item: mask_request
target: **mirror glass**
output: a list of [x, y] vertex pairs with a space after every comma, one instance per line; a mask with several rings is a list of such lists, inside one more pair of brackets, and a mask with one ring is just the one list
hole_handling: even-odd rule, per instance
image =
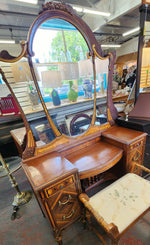
[[109, 64], [109, 60], [108, 58], [103, 60], [96, 58], [95, 61], [96, 79], [96, 119], [95, 123], [96, 125], [100, 125], [106, 123], [107, 121], [107, 92], [108, 80]]
[[[35, 87], [29, 67], [28, 62], [26, 58], [22, 58], [19, 62], [13, 63], [6, 63], [0, 62], [1, 69], [4, 73], [6, 78], [22, 109], [26, 116], [27, 120], [29, 123], [35, 139], [37, 146], [42, 146], [40, 145], [46, 144], [53, 140], [55, 136], [48, 122], [44, 111], [41, 105], [38, 94]], [[11, 95], [10, 91], [7, 87], [0, 73], [0, 111], [3, 116], [14, 116], [20, 120], [21, 116], [17, 105], [14, 99]], [[23, 134], [25, 135], [25, 131], [23, 128], [21, 135], [23, 141]], [[52, 118], [55, 122], [55, 114], [53, 114]], [[20, 132], [18, 136], [20, 137]], [[20, 138], [17, 140], [20, 141]], [[40, 116], [40, 121], [39, 119]]]
[[[33, 42], [33, 50], [35, 54], [32, 60], [36, 77], [42, 96], [52, 120], [59, 131], [64, 134], [70, 136], [76, 136], [85, 132], [90, 125], [93, 113], [94, 97], [94, 83], [92, 58], [87, 58], [87, 54], [89, 51], [86, 41], [78, 30], [71, 24], [61, 19], [49, 19], [42, 24], [38, 29], [35, 34]], [[37, 146], [51, 142], [56, 137], [48, 122], [36, 89], [29, 66], [27, 58], [22, 58], [21, 60], [15, 63], [5, 63], [1, 62], [1, 67], [11, 87], [19, 102], [21, 107], [24, 112], [32, 130]], [[108, 62], [95, 59], [96, 69], [96, 82], [95, 87], [97, 96], [96, 119], [96, 124], [99, 125], [105, 123], [107, 119], [106, 106], [107, 82], [107, 73]], [[10, 97], [10, 91], [4, 86], [4, 82], [1, 77], [0, 83], [1, 91], [8, 90], [0, 94], [0, 98], [4, 98]], [[0, 113], [10, 113], [17, 114], [19, 110], [15, 109], [17, 111], [4, 111]]]
[[35, 55], [32, 59], [36, 71], [38, 84], [40, 88], [43, 99], [49, 111], [50, 115], [56, 114], [56, 119], [54, 123], [61, 133], [71, 136], [75, 136], [85, 132], [90, 125], [93, 113], [94, 90], [93, 73], [93, 66], [91, 58], [87, 59], [87, 54], [89, 51], [86, 41], [78, 30], [73, 25], [62, 19], [49, 19], [39, 27], [35, 34], [33, 42], [33, 50]]

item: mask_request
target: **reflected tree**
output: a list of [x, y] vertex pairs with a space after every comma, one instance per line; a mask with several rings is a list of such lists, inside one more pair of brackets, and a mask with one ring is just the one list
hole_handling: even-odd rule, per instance
[[68, 61], [73, 62], [77, 62], [80, 60], [86, 59], [86, 55], [88, 51], [88, 47], [84, 39], [81, 34], [77, 31], [71, 31], [73, 32], [67, 31], [60, 31], [62, 32], [58, 32], [56, 36], [53, 40], [51, 45], [52, 47], [52, 60], [53, 62], [57, 60], [59, 62], [64, 62]]

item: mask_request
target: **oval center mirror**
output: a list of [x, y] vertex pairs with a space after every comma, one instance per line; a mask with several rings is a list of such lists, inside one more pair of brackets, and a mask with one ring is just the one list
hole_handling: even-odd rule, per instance
[[[33, 42], [33, 50], [36, 55], [32, 58], [36, 71], [38, 84], [44, 101], [51, 117], [56, 126], [61, 133], [72, 136], [78, 135], [85, 132], [88, 128], [91, 122], [93, 113], [94, 90], [93, 67], [91, 58], [87, 59], [87, 54], [89, 50], [87, 43], [79, 31], [73, 25], [66, 21], [61, 19], [49, 19], [41, 24], [35, 34]], [[35, 127], [43, 133], [48, 126], [46, 124], [44, 127], [42, 122], [38, 122], [40, 124]], [[31, 90], [35, 90], [32, 87], [31, 85]]]

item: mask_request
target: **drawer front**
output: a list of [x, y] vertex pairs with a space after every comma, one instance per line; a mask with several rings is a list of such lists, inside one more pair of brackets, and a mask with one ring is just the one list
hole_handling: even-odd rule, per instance
[[139, 144], [139, 146], [137, 147], [132, 148], [132, 151], [129, 153], [127, 163], [128, 163], [127, 167], [128, 165], [128, 171], [126, 172], [133, 172], [137, 174], [141, 174], [139, 173], [141, 172], [139, 168], [136, 169], [135, 167], [133, 170], [133, 166], [132, 163], [143, 164], [144, 153], [143, 152], [143, 144]]
[[131, 144], [130, 145], [130, 151], [134, 150], [135, 149], [140, 146], [143, 146], [144, 142], [145, 142], [144, 138], [141, 139]]
[[58, 184], [55, 184], [49, 187], [44, 190], [46, 197], [48, 198], [52, 195], [62, 190], [70, 185], [73, 185], [71, 184], [75, 183], [74, 175], [69, 176], [68, 178], [66, 178], [59, 182], [56, 183]]
[[77, 192], [74, 184], [73, 184], [68, 187], [65, 188], [53, 195], [48, 199], [48, 205], [52, 216], [55, 224], [56, 224], [56, 226], [60, 228], [68, 224], [69, 223], [73, 222], [76, 218], [80, 216], [80, 205], [78, 199], [78, 194]]

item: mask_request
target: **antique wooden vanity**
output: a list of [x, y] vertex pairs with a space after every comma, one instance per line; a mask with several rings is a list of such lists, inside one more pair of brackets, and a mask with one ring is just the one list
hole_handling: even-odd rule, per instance
[[[36, 124], [36, 129], [46, 124], [45, 132], [51, 131], [48, 141], [43, 142], [41, 137], [37, 137], [34, 125], [27, 118], [26, 114], [20, 105], [15, 94], [15, 89], [7, 80], [7, 78], [2, 70], [1, 71], [3, 78], [10, 90], [18, 106], [26, 128], [27, 138], [27, 144], [22, 157], [22, 166], [31, 185], [41, 208], [44, 214], [48, 219], [51, 225], [58, 243], [62, 245], [62, 231], [69, 225], [81, 217], [81, 209], [78, 197], [79, 193], [83, 192], [87, 192], [92, 188], [107, 180], [116, 179], [127, 172], [132, 172], [130, 165], [133, 160], [142, 165], [144, 153], [146, 137], [145, 133], [140, 132], [129, 129], [116, 126], [115, 121], [117, 113], [112, 100], [111, 86], [115, 56], [114, 54], [104, 55], [91, 30], [81, 18], [77, 16], [71, 6], [65, 4], [51, 2], [44, 5], [42, 10], [32, 25], [29, 31], [27, 42], [22, 42], [22, 53], [17, 57], [13, 57], [5, 52], [1, 52], [1, 61], [13, 64], [20, 61], [23, 57], [27, 59], [35, 88], [38, 93], [45, 117], [47, 121], [42, 121], [40, 125]], [[45, 28], [50, 24], [54, 22], [56, 25], [59, 21], [60, 28], [66, 23], [73, 29], [74, 33], [78, 32], [82, 37], [85, 43], [88, 58], [91, 62], [93, 70], [94, 90], [93, 98], [82, 98], [82, 103], [91, 103], [92, 107], [92, 114], [90, 114], [91, 123], [85, 123], [87, 130], [74, 136], [69, 135], [61, 131], [57, 121], [57, 117], [49, 115], [49, 104], [45, 102], [38, 82], [37, 73], [35, 68], [36, 64], [34, 58], [37, 54], [33, 49], [34, 39], [37, 33], [40, 28]], [[96, 59], [104, 63], [106, 59], [109, 60], [108, 73], [107, 96], [107, 122], [103, 123], [97, 123], [97, 102], [96, 81], [97, 77], [96, 64]], [[58, 111], [64, 109], [63, 105], [53, 106], [51, 101], [50, 106]], [[81, 105], [81, 115], [86, 113]], [[38, 66], [46, 65], [38, 62]], [[41, 48], [39, 35], [39, 49]], [[57, 66], [61, 63], [58, 59]], [[51, 77], [49, 77], [49, 83], [51, 83]], [[77, 110], [76, 116], [80, 113]], [[70, 102], [70, 107], [74, 104]], [[62, 63], [70, 63], [68, 61]]]

